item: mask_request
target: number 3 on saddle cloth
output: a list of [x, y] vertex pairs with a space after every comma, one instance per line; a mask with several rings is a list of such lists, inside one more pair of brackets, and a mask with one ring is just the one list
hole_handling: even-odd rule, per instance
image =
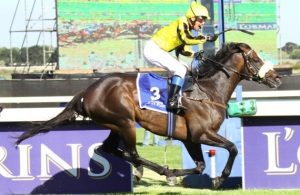
[[[139, 102], [140, 108], [145, 108], [151, 110], [168, 114], [168, 122], [167, 137], [173, 137], [174, 130], [176, 121], [176, 118], [173, 112], [168, 112], [166, 109], [168, 98], [168, 78], [157, 75], [154, 73], [150, 72], [148, 73], [139, 73], [136, 80], [137, 84]], [[184, 82], [183, 91], [187, 91], [191, 89], [193, 85], [191, 77], [186, 77]]]
[[[170, 79], [169, 78], [160, 76], [152, 72], [148, 72], [150, 73], [138, 73], [137, 79], [136, 82], [138, 92], [139, 104], [140, 108], [144, 108], [164, 113], [167, 113], [166, 107], [168, 99], [168, 83], [170, 83]], [[193, 84], [192, 79], [193, 78], [189, 76], [185, 76], [184, 84], [182, 88], [182, 91], [191, 91]], [[181, 101], [181, 99], [178, 100]], [[181, 95], [181, 90], [180, 93]]]
[[140, 108], [144, 108], [155, 111], [165, 113], [167, 113], [166, 106], [168, 99], [168, 78], [162, 77], [151, 72], [147, 73], [139, 73], [136, 80], [138, 93], [139, 103]]

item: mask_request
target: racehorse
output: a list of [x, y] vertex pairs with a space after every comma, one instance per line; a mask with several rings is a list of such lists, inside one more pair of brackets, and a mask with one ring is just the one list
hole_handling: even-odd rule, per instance
[[73, 43], [73, 41], [75, 38], [71, 40], [68, 39], [71, 37], [75, 37], [76, 35], [76, 33], [74, 32], [67, 32], [69, 33], [61, 34], [59, 35], [58, 38], [61, 46], [70, 45], [74, 44]]
[[[234, 144], [217, 133], [221, 124], [226, 116], [226, 106], [234, 90], [239, 82], [243, 79], [262, 83], [272, 88], [276, 88], [282, 84], [281, 78], [268, 62], [263, 61], [249, 45], [242, 43], [230, 43], [225, 45], [217, 52], [215, 56], [208, 57], [204, 57], [199, 70], [194, 72], [192, 77], [193, 82], [192, 89], [183, 93], [182, 98], [182, 104], [189, 109], [176, 114], [177, 120], [173, 138], [182, 141], [197, 166], [191, 169], [170, 169], [147, 160], [139, 156], [136, 147], [136, 122], [146, 129], [158, 135], [166, 136], [167, 132], [167, 114], [146, 109], [141, 109], [139, 105], [138, 90], [136, 85], [137, 75], [133, 74], [109, 74], [101, 78], [73, 97], [62, 112], [48, 121], [43, 122], [39, 125], [25, 131], [17, 138], [16, 145], [20, 144], [24, 140], [40, 133], [46, 133], [56, 126], [74, 121], [78, 115], [88, 117], [99, 125], [111, 129], [109, 136], [104, 142], [100, 149], [105, 152], [115, 155], [133, 164], [136, 169], [134, 174], [137, 180], [142, 179], [143, 167], [150, 169], [161, 175], [165, 175], [168, 181], [172, 184], [177, 183], [176, 177], [191, 174], [201, 174], [205, 168], [205, 164], [202, 152], [201, 145], [202, 144], [224, 148], [229, 152], [229, 156], [221, 176], [217, 177], [213, 187], [217, 188], [230, 175], [233, 164], [238, 151]], [[119, 146], [123, 144], [123, 148]], [[200, 99], [204, 97], [207, 99]]]
[[83, 29], [79, 30], [76, 34], [77, 38], [76, 37], [76, 41], [80, 43], [84, 43], [90, 39], [90, 38], [94, 38], [93, 37], [91, 33], [90, 35], [87, 29]]

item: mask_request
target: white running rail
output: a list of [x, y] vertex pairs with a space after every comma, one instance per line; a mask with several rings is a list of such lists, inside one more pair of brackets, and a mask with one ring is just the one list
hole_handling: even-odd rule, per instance
[[[43, 96], [39, 97], [0, 97], [0, 105], [2, 105], [4, 109], [0, 114], [0, 122], [10, 122], [33, 121], [43, 121], [48, 120], [58, 114], [63, 110], [63, 107], [32, 108], [5, 108], [5, 104], [15, 104], [38, 103], [66, 103], [70, 101], [73, 96]], [[242, 92], [243, 99], [256, 99], [258, 112], [253, 116], [300, 116], [300, 90], [282, 90], [280, 91], [248, 91]], [[234, 92], [231, 98], [236, 98], [236, 94]]]

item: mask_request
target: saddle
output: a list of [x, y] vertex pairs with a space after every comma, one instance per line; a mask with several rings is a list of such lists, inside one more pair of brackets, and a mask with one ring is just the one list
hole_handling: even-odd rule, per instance
[[185, 76], [184, 81], [183, 87], [182, 88], [182, 92], [186, 92], [190, 91], [189, 92], [193, 91], [193, 85], [194, 85], [192, 76]]
[[[154, 73], [150, 72], [148, 73], [139, 73], [137, 77], [137, 84], [139, 103], [141, 109], [145, 108], [151, 110], [168, 114], [168, 127], [166, 136], [170, 138], [173, 137], [176, 121], [176, 117], [179, 113], [168, 112], [166, 109], [166, 105], [168, 100], [168, 85], [170, 85], [170, 78], [160, 76]], [[190, 76], [185, 76], [184, 83], [182, 88], [182, 92], [193, 92], [193, 78]]]

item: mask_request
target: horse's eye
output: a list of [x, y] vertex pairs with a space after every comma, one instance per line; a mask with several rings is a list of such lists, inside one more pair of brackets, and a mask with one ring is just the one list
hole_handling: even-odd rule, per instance
[[256, 63], [257, 63], [261, 60], [259, 58], [255, 58], [252, 60]]

